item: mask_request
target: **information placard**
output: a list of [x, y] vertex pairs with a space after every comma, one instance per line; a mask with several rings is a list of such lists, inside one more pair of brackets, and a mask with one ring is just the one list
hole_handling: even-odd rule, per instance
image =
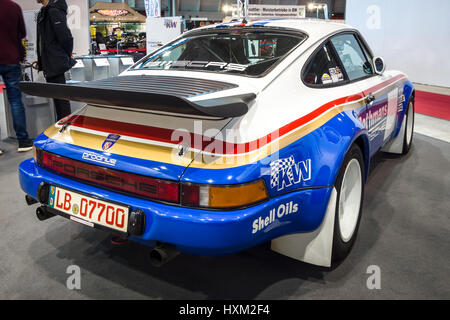
[[108, 66], [110, 65], [108, 59], [104, 58], [96, 58], [98, 59], [94, 59], [95, 64], [97, 67], [101, 67]]

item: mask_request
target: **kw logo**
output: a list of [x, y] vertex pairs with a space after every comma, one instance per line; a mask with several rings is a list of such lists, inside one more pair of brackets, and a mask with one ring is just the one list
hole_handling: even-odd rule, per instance
[[167, 29], [173, 28], [176, 28], [177, 26], [177, 22], [168, 20], [166, 20], [165, 19], [164, 24]]
[[294, 184], [297, 184], [303, 181], [307, 181], [311, 179], [311, 159], [307, 159], [306, 161], [301, 161], [296, 164], [294, 157], [290, 156], [289, 158], [285, 158], [274, 161], [270, 163], [271, 171], [271, 179], [270, 183], [272, 188], [277, 188], [278, 191], [280, 191], [287, 187], [289, 187]]

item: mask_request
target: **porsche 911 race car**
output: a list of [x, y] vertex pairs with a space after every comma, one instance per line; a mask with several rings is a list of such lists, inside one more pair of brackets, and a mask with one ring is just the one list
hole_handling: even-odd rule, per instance
[[311, 20], [280, 20], [225, 23], [192, 30], [143, 58], [118, 77], [74, 84], [21, 83], [22, 91], [32, 95], [86, 102], [85, 107], [50, 127], [34, 141], [35, 157], [21, 163], [19, 169], [20, 183], [29, 203], [40, 202], [37, 213], [40, 220], [59, 215], [94, 228], [105, 229], [159, 250], [161, 261], [178, 251], [209, 256], [231, 254], [271, 240], [272, 250], [296, 259], [321, 266], [329, 266], [347, 255], [355, 240], [361, 215], [364, 187], [371, 157], [381, 149], [387, 152], [405, 154], [411, 146], [414, 121], [414, 87], [402, 72], [385, 70], [383, 59], [375, 56], [358, 31], [344, 24]]

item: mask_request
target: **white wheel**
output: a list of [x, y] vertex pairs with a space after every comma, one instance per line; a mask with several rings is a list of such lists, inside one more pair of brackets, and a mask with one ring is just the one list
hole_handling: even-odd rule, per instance
[[354, 143], [345, 157], [335, 182], [335, 186], [337, 193], [335, 217], [333, 239], [332, 260], [336, 261], [344, 259], [350, 251], [356, 238], [361, 216], [364, 187], [364, 174], [365, 170], [364, 163], [364, 159], [362, 151], [358, 145]]
[[406, 141], [408, 146], [410, 146], [412, 141], [413, 132], [414, 124], [414, 107], [412, 103], [410, 103], [409, 106], [407, 115], [406, 134]]
[[360, 209], [362, 193], [362, 180], [361, 169], [358, 159], [353, 158], [347, 165], [342, 181], [339, 201], [338, 212], [339, 230], [340, 228], [342, 241], [348, 243], [353, 235], [358, 221]]
[[414, 102], [415, 101], [411, 100], [408, 105], [408, 108], [405, 115], [405, 119], [402, 121], [406, 121], [405, 126], [405, 131], [404, 135], [403, 144], [402, 154], [406, 154], [409, 152], [412, 142], [413, 135], [414, 129]]

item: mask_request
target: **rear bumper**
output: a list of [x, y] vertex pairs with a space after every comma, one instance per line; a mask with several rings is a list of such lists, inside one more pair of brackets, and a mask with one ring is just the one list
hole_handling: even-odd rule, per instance
[[313, 231], [321, 225], [331, 192], [331, 188], [310, 189], [292, 192], [269, 200], [263, 203], [244, 209], [229, 211], [200, 210], [165, 204], [132, 197], [88, 185], [56, 175], [36, 166], [33, 160], [29, 159], [21, 163], [19, 167], [19, 178], [21, 187], [25, 193], [36, 199], [38, 185], [42, 182], [63, 186], [79, 193], [92, 194], [106, 201], [112, 201], [129, 205], [134, 209], [144, 210], [145, 216], [145, 230], [142, 236], [130, 235], [130, 239], [151, 246], [157, 241], [170, 243], [176, 246], [180, 251], [202, 255], [221, 255], [233, 253], [290, 233], [309, 232]]

